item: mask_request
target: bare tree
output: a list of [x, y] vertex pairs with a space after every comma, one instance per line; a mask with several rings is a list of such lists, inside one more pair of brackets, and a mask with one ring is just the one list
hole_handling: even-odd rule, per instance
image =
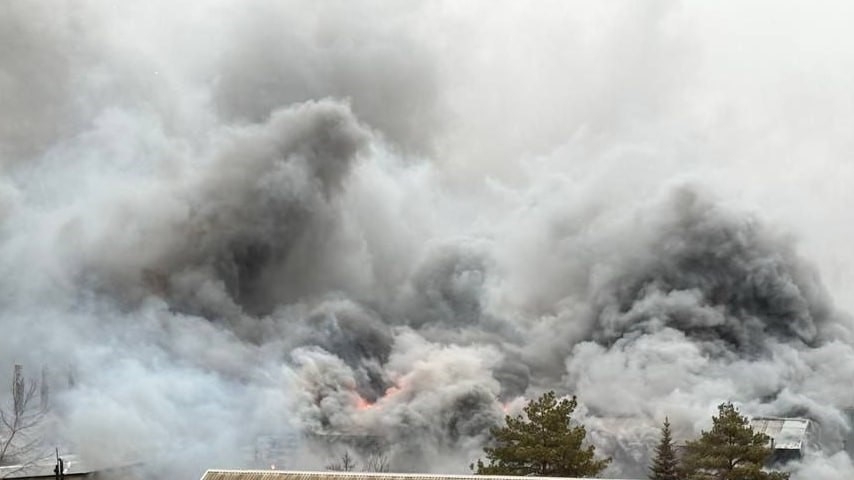
[[373, 472], [382, 473], [390, 471], [390, 465], [389, 460], [387, 456], [383, 454], [373, 454], [366, 460], [362, 471], [367, 472]]
[[340, 471], [347, 472], [355, 470], [357, 468], [357, 464], [354, 459], [350, 454], [348, 450], [345, 450], [341, 458], [336, 461], [326, 465], [325, 469], [332, 471]]
[[0, 466], [8, 466], [13, 465], [20, 468], [6, 469], [0, 477], [6, 476], [31, 466], [38, 460], [44, 457], [41, 449], [42, 445], [39, 426], [47, 411], [47, 405], [45, 395], [45, 391], [38, 381], [24, 379], [21, 365], [15, 365], [12, 386], [12, 396], [9, 407], [0, 407]]

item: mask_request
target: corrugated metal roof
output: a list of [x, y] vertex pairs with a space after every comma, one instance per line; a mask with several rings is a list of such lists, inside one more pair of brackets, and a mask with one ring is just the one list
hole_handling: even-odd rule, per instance
[[774, 449], [787, 450], [798, 450], [802, 449], [807, 439], [807, 433], [810, 423], [809, 419], [798, 418], [756, 417], [751, 420], [750, 424], [754, 431], [763, 433], [772, 438]]
[[359, 479], [372, 480], [483, 480], [535, 480], [539, 479], [550, 480], [594, 480], [592, 479], [561, 477], [529, 477], [507, 476], [459, 475], [417, 474], [349, 472], [309, 472], [262, 470], [209, 470], [203, 475], [202, 480], [355, 480]]

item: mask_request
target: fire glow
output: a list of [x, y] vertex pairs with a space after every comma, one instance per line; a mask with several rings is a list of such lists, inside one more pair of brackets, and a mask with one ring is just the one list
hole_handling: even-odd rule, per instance
[[384, 394], [372, 403], [357, 393], [355, 393], [355, 404], [356, 410], [361, 411], [369, 410], [396, 396], [402, 391], [400, 387], [393, 385], [386, 389]]

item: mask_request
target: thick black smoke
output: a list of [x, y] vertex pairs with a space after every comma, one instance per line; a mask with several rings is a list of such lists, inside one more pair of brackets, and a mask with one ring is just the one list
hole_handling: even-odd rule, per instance
[[757, 220], [722, 210], [690, 189], [677, 192], [664, 213], [668, 220], [655, 226], [662, 232], [653, 238], [641, 258], [634, 259], [629, 271], [620, 273], [612, 284], [595, 293], [594, 298], [598, 329], [594, 333], [596, 340], [610, 346], [621, 338], [673, 328], [704, 348], [710, 354], [732, 351], [741, 356], [768, 354], [770, 344], [781, 342], [818, 347], [820, 329], [833, 315], [828, 298], [815, 272], [796, 255], [789, 243], [770, 232]]

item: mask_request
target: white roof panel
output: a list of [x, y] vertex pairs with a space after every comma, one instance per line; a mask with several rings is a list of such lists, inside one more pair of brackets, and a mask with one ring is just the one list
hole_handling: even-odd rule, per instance
[[803, 448], [807, 436], [807, 432], [810, 422], [808, 419], [796, 418], [760, 417], [756, 417], [751, 420], [750, 424], [754, 431], [763, 433], [771, 437], [775, 449], [785, 450], [790, 449], [794, 450]]

